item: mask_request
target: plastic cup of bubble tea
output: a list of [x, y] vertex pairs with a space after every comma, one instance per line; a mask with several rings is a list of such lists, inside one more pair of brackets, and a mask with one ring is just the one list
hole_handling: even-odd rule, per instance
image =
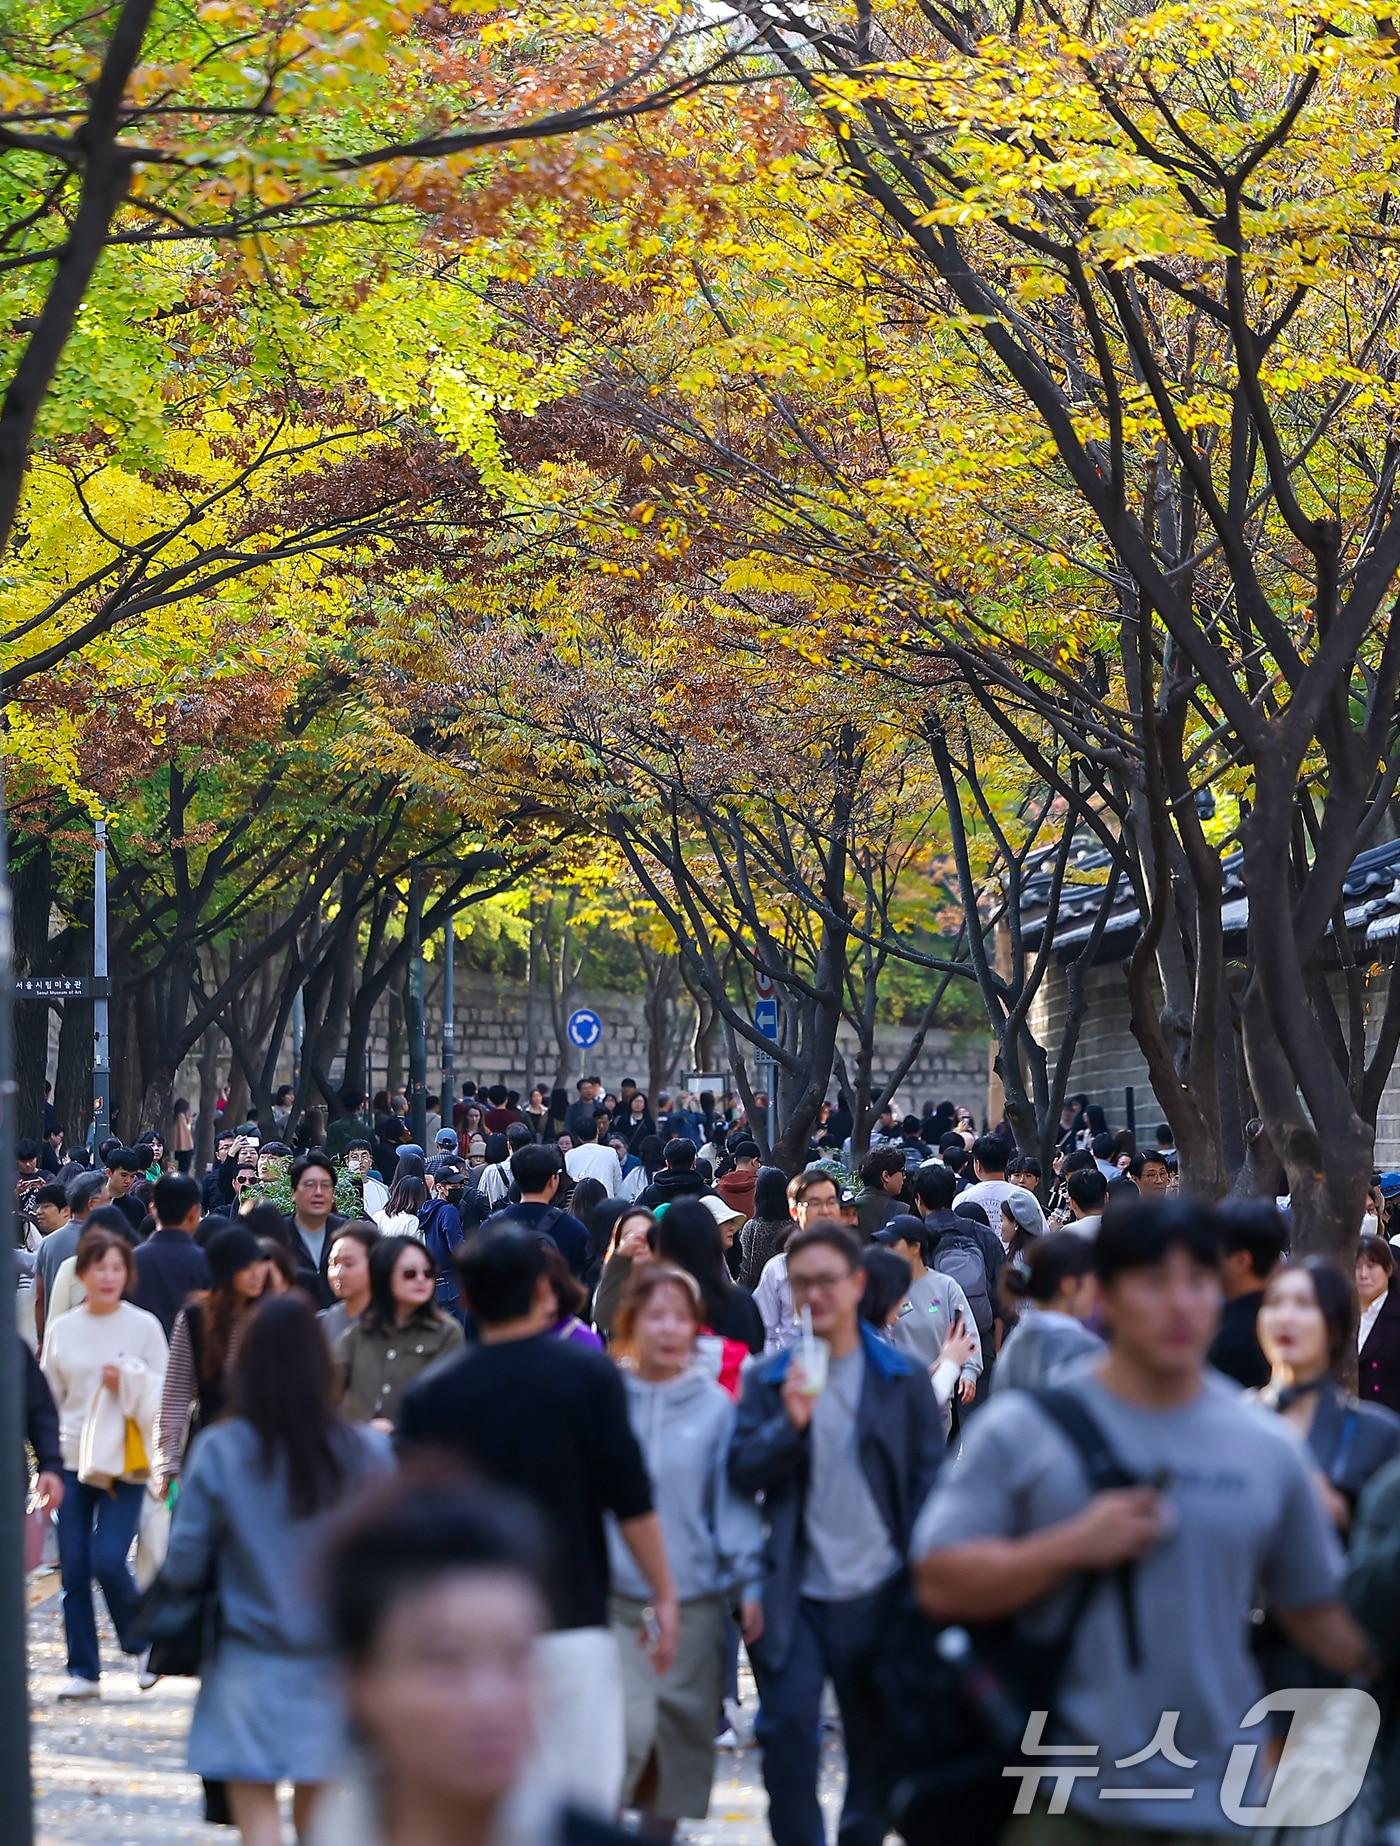
[[820, 1394], [825, 1388], [828, 1379], [829, 1363], [829, 1348], [826, 1341], [813, 1333], [809, 1308], [805, 1306], [801, 1311], [802, 1333], [797, 1348], [797, 1358], [803, 1369], [804, 1379], [802, 1389], [804, 1394], [812, 1396]]

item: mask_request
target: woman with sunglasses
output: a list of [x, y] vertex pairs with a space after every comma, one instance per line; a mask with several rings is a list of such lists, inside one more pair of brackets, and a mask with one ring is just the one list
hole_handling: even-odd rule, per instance
[[459, 1322], [436, 1307], [437, 1272], [431, 1255], [417, 1238], [394, 1236], [381, 1238], [370, 1254], [370, 1303], [362, 1315], [338, 1340], [334, 1354], [343, 1391], [342, 1410], [351, 1419], [391, 1432], [407, 1389], [426, 1369], [463, 1348], [465, 1335]]

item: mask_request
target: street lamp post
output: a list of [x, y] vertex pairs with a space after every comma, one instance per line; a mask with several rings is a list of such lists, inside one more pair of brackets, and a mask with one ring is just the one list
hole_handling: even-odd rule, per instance
[[95, 1151], [108, 1136], [110, 1116], [110, 1068], [109, 1009], [107, 996], [108, 956], [106, 849], [106, 823], [99, 818], [95, 828], [93, 949], [94, 1005], [93, 1111], [92, 1146]]
[[[32, 1839], [32, 1798], [29, 1757], [24, 1549], [24, 1494], [15, 1491], [24, 1437], [22, 1357], [21, 1343], [12, 1323], [0, 1336], [0, 1454], [12, 1468], [6, 1489], [0, 1492], [0, 1789], [4, 1789], [6, 1839], [16, 1846], [29, 1846]], [[13, 1188], [16, 1097], [12, 1037], [13, 964], [13, 923], [4, 815], [0, 807], [0, 1302], [13, 1303], [16, 1285]]]
[[445, 926], [443, 988], [443, 1016], [441, 1058], [442, 1078], [442, 1119], [445, 1125], [452, 1125], [455, 1096], [455, 915], [449, 911]]
[[410, 957], [407, 1001], [409, 1053], [409, 1086], [410, 1126], [413, 1138], [420, 1146], [425, 1146], [427, 1131], [427, 1049], [425, 1003], [425, 974], [422, 939], [423, 899], [421, 881], [415, 876], [410, 882], [408, 927], [410, 946]]

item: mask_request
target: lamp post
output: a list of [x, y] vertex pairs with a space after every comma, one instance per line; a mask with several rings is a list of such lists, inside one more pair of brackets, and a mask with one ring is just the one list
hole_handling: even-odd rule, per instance
[[[0, 1331], [0, 1456], [7, 1459], [11, 1470], [5, 1490], [0, 1491], [0, 1789], [4, 1790], [6, 1816], [5, 1837], [16, 1846], [30, 1846], [33, 1836], [29, 1752], [24, 1551], [24, 1496], [15, 1490], [24, 1432], [21, 1342], [12, 1324]], [[16, 1084], [14, 1076], [12, 1028], [13, 976], [13, 924], [6, 826], [0, 805], [0, 1302], [13, 1303], [16, 1284], [13, 1217]]]
[[445, 925], [443, 977], [443, 1014], [441, 1056], [442, 1082], [442, 1118], [444, 1125], [452, 1126], [455, 1097], [455, 915], [449, 911]]
[[95, 826], [93, 949], [94, 1000], [93, 1112], [92, 1145], [95, 1152], [109, 1133], [110, 1111], [110, 1065], [109, 1010], [107, 995], [108, 965], [108, 922], [107, 907], [106, 822], [100, 818]]

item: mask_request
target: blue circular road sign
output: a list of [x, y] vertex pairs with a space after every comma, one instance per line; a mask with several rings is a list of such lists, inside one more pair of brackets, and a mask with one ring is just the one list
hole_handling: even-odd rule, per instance
[[566, 1029], [568, 1038], [573, 1045], [584, 1050], [591, 1049], [601, 1038], [603, 1026], [599, 1015], [590, 1009], [578, 1009], [569, 1016]]

